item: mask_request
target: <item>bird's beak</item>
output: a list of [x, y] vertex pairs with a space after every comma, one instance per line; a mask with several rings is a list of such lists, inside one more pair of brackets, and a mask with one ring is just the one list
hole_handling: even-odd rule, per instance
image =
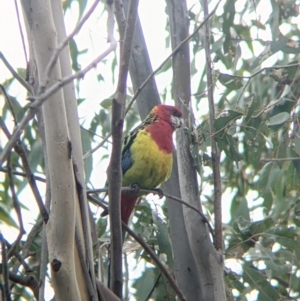
[[175, 117], [176, 116], [171, 116], [171, 122], [174, 129], [178, 128], [183, 127], [184, 123], [184, 122], [183, 118]]

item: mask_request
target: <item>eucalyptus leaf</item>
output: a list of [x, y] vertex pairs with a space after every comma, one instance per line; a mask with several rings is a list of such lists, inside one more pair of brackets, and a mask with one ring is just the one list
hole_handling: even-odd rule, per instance
[[278, 114], [273, 116], [268, 120], [266, 122], [267, 125], [270, 126], [282, 124], [290, 119], [290, 114], [286, 112], [282, 112]]
[[240, 78], [227, 74], [220, 73], [218, 78], [221, 84], [223, 85], [227, 88], [231, 90], [235, 90], [239, 89], [244, 86], [243, 85], [242, 81]]

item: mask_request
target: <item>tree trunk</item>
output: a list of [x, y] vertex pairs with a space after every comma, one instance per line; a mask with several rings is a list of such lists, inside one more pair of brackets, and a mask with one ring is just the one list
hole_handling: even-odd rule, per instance
[[[43, 104], [42, 109], [44, 122], [48, 171], [49, 169], [51, 197], [52, 204], [50, 217], [46, 229], [52, 280], [56, 300], [83, 300], [98, 299], [96, 293], [96, 285], [94, 280], [91, 242], [87, 206], [85, 198], [85, 188], [80, 137], [75, 95], [73, 84], [69, 84], [55, 93]], [[71, 74], [70, 60], [67, 48], [62, 51], [60, 58], [54, 65], [52, 71], [46, 72], [48, 64], [60, 41], [65, 38], [61, 1], [30, 1], [24, 0], [22, 4], [28, 32], [29, 43], [33, 45], [31, 57], [35, 57], [38, 73], [39, 89], [38, 93], [44, 92], [47, 88], [56, 83], [63, 77]], [[87, 275], [83, 269], [86, 265], [90, 270], [91, 279], [87, 279]], [[75, 228], [77, 233], [77, 245], [75, 241]], [[92, 285], [86, 285], [92, 281]], [[84, 200], [79, 203], [79, 199]]]
[[[210, 239], [206, 225], [199, 214], [184, 205], [183, 210], [183, 214], [188, 236], [189, 242], [198, 271], [201, 290], [201, 298], [197, 300], [210, 301], [217, 301], [226, 300], [223, 277], [223, 258], [215, 249]], [[182, 145], [178, 150], [178, 161], [181, 198], [202, 211], [199, 196], [197, 178], [196, 172], [189, 148], [190, 143], [187, 133], [180, 129], [177, 133], [177, 145]], [[183, 110], [186, 125], [189, 125], [189, 111], [186, 109], [189, 108], [191, 91], [190, 88], [190, 69], [189, 44], [185, 43], [173, 56], [173, 91], [175, 102]], [[167, 0], [167, 8], [170, 21], [170, 25], [172, 48], [175, 49], [188, 35], [188, 30], [189, 26], [187, 12], [186, 2], [181, 0]]]

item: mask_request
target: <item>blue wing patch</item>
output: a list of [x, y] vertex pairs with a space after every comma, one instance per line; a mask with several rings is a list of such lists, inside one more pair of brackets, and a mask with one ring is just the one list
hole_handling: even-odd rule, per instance
[[121, 163], [122, 173], [124, 177], [125, 172], [132, 166], [133, 162], [130, 150], [128, 148], [124, 150], [122, 154], [122, 161]]
[[122, 160], [121, 165], [122, 171], [123, 177], [126, 172], [133, 164], [134, 161], [133, 161], [130, 149], [136, 137], [141, 126], [139, 127], [138, 127], [125, 136], [123, 142], [122, 156]]

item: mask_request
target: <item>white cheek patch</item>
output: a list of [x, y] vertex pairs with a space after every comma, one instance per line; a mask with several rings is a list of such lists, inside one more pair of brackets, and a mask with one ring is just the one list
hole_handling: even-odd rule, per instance
[[179, 128], [183, 126], [183, 119], [178, 117], [176, 117], [172, 115], [171, 116], [171, 122], [173, 127], [175, 128]]

